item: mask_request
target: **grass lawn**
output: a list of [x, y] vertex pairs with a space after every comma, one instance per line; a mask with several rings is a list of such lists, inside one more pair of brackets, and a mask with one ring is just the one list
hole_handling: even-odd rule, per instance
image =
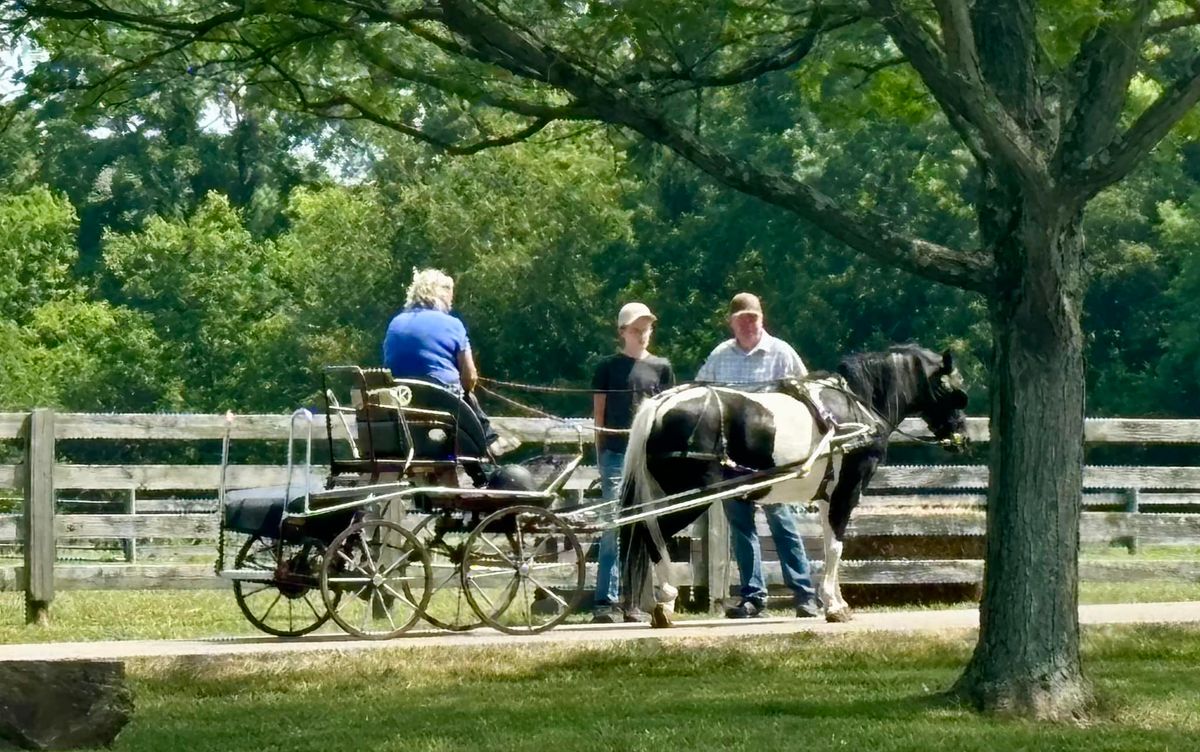
[[432, 649], [209, 660], [137, 660], [128, 664], [138, 706], [135, 718], [117, 741], [115, 750], [188, 750], [323, 752], [330, 750], [773, 750], [977, 750], [1184, 751], [1200, 746], [1200, 628], [1121, 627], [1085, 630], [1085, 666], [1100, 702], [1087, 723], [1053, 725], [989, 718], [945, 702], [938, 694], [955, 681], [973, 643], [967, 635], [880, 637], [868, 634], [825, 637], [802, 635], [734, 641], [642, 642], [587, 648], [548, 645], [517, 649]]

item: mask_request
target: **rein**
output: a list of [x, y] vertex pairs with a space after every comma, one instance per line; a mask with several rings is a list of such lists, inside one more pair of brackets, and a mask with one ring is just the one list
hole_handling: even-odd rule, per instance
[[882, 425], [887, 426], [889, 430], [885, 437], [895, 433], [905, 436], [919, 443], [934, 446], [941, 446], [942, 440], [915, 435], [900, 428], [903, 418], [895, 423], [889, 420], [869, 403], [861, 399], [858, 395], [848, 388], [830, 384], [826, 388], [839, 392], [851, 398], [876, 418]]

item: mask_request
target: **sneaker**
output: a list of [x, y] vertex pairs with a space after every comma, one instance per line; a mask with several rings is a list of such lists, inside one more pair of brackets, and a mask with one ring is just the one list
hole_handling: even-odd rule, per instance
[[624, 612], [622, 620], [625, 623], [650, 623], [650, 615], [644, 611], [635, 608]]
[[816, 618], [822, 616], [822, 611], [819, 605], [812, 601], [797, 604], [796, 611], [796, 618]]
[[622, 615], [619, 609], [609, 606], [604, 606], [596, 609], [592, 616], [591, 623], [596, 624], [614, 624], [622, 621]]
[[766, 606], [761, 602], [750, 599], [744, 599], [736, 606], [727, 608], [725, 612], [725, 617], [733, 619], [754, 618], [762, 616]]

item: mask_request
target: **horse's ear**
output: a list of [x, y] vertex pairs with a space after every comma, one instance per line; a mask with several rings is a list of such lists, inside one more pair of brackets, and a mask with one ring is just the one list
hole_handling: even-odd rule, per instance
[[954, 369], [953, 353], [949, 348], [942, 353], [942, 370], [946, 373], [952, 373]]

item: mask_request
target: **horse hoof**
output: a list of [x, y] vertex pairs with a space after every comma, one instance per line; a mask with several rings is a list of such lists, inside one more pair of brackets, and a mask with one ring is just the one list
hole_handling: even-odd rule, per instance
[[827, 623], [843, 623], [851, 621], [853, 617], [852, 611], [848, 608], [844, 608], [837, 611], [827, 610], [825, 615]]
[[651, 623], [652, 628], [661, 629], [673, 627], [673, 623], [670, 619], [665, 607], [661, 605], [656, 605], [652, 612]]

